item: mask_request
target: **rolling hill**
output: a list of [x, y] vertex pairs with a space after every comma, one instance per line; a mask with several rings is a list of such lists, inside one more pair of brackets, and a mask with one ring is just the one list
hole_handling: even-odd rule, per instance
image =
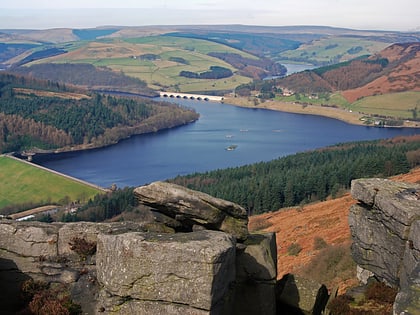
[[[236, 85], [251, 81], [251, 79], [236, 73], [228, 78], [206, 80], [186, 78], [180, 76], [181, 71], [202, 72], [207, 71], [212, 65], [226, 68], [236, 72], [238, 70], [228, 63], [218, 58], [210, 56], [209, 53], [229, 53], [238, 55], [248, 59], [258, 59], [253, 56], [227, 46], [203, 40], [160, 36], [129, 39], [111, 39], [82, 42], [75, 42], [67, 45], [65, 53], [40, 59], [26, 64], [16, 71], [23, 72], [29, 72], [34, 76], [39, 76], [39, 64], [89, 64], [99, 68], [104, 68], [134, 78], [139, 79], [147, 83], [148, 87], [158, 90], [162, 89], [179, 90], [184, 92], [199, 91], [232, 90]], [[74, 81], [71, 83], [85, 85], [80, 81]], [[66, 76], [62, 76], [61, 81], [67, 80]]]
[[[4, 44], [4, 54], [0, 56], [0, 63], [5, 68], [23, 65], [25, 70], [35, 76], [41, 75], [38, 68], [26, 69], [35, 65], [50, 63], [59, 64], [67, 63], [90, 64], [98, 68], [106, 68], [115, 72], [139, 79], [147, 83], [148, 87], [157, 90], [171, 90], [185, 92], [200, 92], [208, 94], [225, 94], [241, 84], [271, 76], [284, 75], [284, 69], [277, 62], [299, 62], [310, 63], [317, 66], [336, 63], [369, 54], [374, 54], [392, 43], [400, 42], [419, 41], [418, 33], [366, 31], [316, 26], [296, 26], [272, 27], [237, 25], [188, 25], [182, 26], [117, 27], [101, 27], [90, 29], [18, 30], [1, 30], [0, 43]], [[208, 71], [211, 66], [227, 68], [233, 72], [232, 77], [216, 79], [207, 79], [185, 78], [179, 74], [183, 71], [199, 73]], [[26, 49], [13, 47], [17, 42], [31, 44]], [[62, 76], [63, 83], [67, 76]]]
[[420, 91], [420, 43], [408, 43], [402, 44], [398, 43], [390, 46], [373, 55], [355, 59], [347, 62], [319, 68], [294, 74], [278, 81], [282, 85], [297, 92], [305, 93], [334, 92], [340, 91], [350, 104], [363, 97], [396, 92], [415, 91]]
[[[321, 105], [326, 104], [369, 115], [387, 118], [417, 120], [420, 107], [420, 42], [402, 43], [394, 44], [370, 56], [361, 57], [346, 62], [297, 73], [281, 79], [276, 80], [276, 85], [280, 87], [309, 97], [313, 96], [311, 100], [306, 97], [304, 101]], [[332, 95], [340, 95], [344, 100], [337, 103], [337, 96], [333, 100]], [[296, 96], [293, 100], [297, 100]]]
[[361, 86], [350, 89], [347, 89], [341, 93], [349, 102], [353, 102], [362, 97], [399, 92], [414, 91], [420, 91], [420, 43], [409, 43], [405, 44], [395, 44], [383, 50], [377, 54], [367, 59], [368, 60], [388, 60], [388, 65], [384, 67], [376, 76], [373, 80]]

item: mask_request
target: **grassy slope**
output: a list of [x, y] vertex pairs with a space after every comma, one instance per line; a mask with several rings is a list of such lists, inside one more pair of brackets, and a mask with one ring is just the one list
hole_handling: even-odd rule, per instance
[[[362, 55], [372, 54], [381, 50], [390, 45], [388, 43], [354, 37], [329, 36], [303, 45], [297, 49], [281, 53], [277, 58], [281, 61], [283, 56], [291, 59], [296, 58], [302, 58], [310, 60], [314, 60], [320, 63], [327, 62], [334, 60], [340, 62], [352, 59]], [[350, 54], [345, 51], [358, 46], [362, 47], [362, 50], [354, 54]]]
[[378, 114], [406, 119], [413, 119], [413, 114], [412, 110], [416, 108], [418, 112], [420, 109], [420, 92], [402, 92], [400, 93], [393, 93], [381, 95], [371, 96], [366, 97], [353, 103], [350, 107], [353, 111], [357, 111], [369, 114]]
[[[127, 75], [139, 78], [147, 82], [150, 87], [157, 89], [163, 88], [171, 90], [178, 89], [182, 92], [222, 90], [231, 90], [239, 84], [251, 82], [250, 78], [238, 75], [229, 78], [216, 80], [205, 80], [184, 78], [179, 76], [180, 70], [202, 72], [208, 70], [210, 66], [220, 66], [236, 71], [233, 67], [222, 60], [206, 55], [210, 52], [230, 52], [240, 54], [249, 58], [256, 58], [251, 55], [224, 45], [203, 40], [158, 36], [120, 40], [122, 39], [73, 43], [67, 47], [68, 53], [36, 61], [38, 63], [52, 62], [89, 63], [95, 66], [105, 66], [117, 71], [122, 71]], [[145, 54], [154, 54], [160, 57], [155, 60], [144, 60], [134, 58]], [[171, 61], [170, 57], [183, 57], [189, 64], [183, 64]]]
[[69, 197], [71, 201], [82, 200], [86, 200], [101, 192], [100, 190], [47, 171], [13, 159], [5, 156], [0, 156], [0, 209], [12, 205], [20, 205], [28, 203], [32, 203], [36, 204], [45, 203], [53, 204], [57, 203], [62, 199]]

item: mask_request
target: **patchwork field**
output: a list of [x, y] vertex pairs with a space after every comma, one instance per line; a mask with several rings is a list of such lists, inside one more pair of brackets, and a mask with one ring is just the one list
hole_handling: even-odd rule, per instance
[[[227, 53], [235, 53], [256, 60], [255, 56], [224, 45], [203, 40], [180, 38], [165, 36], [155, 36], [130, 39], [109, 39], [92, 42], [77, 42], [66, 45], [67, 53], [40, 60], [33, 63], [46, 63], [50, 62], [61, 63], [88, 63], [98, 67], [107, 67], [113, 70], [122, 72], [127, 75], [146, 81], [149, 87], [156, 89], [166, 89], [186, 92], [224, 90], [232, 90], [237, 86], [243, 83], [248, 83], [252, 79], [236, 74], [229, 78], [212, 80], [192, 79], [179, 76], [180, 71], [202, 72], [206, 71], [212, 66], [224, 67], [235, 71], [236, 69], [227, 63], [217, 58], [206, 55], [211, 52]], [[143, 58], [144, 54], [154, 56], [150, 58]]]
[[75, 200], [85, 201], [104, 191], [50, 172], [6, 156], [0, 156], [0, 213], [5, 214], [2, 209], [12, 206], [19, 206], [23, 208], [26, 204], [28, 208], [43, 204], [59, 204], [65, 201], [77, 201]]

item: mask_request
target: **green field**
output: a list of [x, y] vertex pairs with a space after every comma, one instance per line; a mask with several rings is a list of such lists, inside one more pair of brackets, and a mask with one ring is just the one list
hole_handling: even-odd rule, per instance
[[285, 97], [277, 95], [276, 100], [280, 101], [305, 103], [309, 104], [335, 106], [356, 112], [363, 113], [369, 115], [376, 115], [385, 116], [402, 119], [407, 119], [420, 118], [420, 92], [401, 92], [399, 93], [394, 93], [365, 97], [351, 104], [339, 93], [328, 94], [330, 93], [319, 94], [317, 98], [313, 98], [306, 95], [294, 95]]
[[[276, 57], [277, 60], [287, 62], [288, 60], [292, 60], [311, 63], [316, 62], [320, 64], [327, 63], [335, 63], [350, 60], [363, 55], [370, 55], [379, 51], [390, 45], [389, 43], [354, 37], [342, 37], [332, 36], [301, 45], [298, 49], [283, 52]], [[356, 47], [361, 47], [357, 49]]]
[[280, 101], [291, 102], [297, 102], [310, 104], [317, 105], [323, 105], [334, 106], [342, 108], [348, 108], [350, 104], [340, 93], [321, 93], [315, 98], [307, 95], [301, 94], [295, 94], [291, 96], [276, 96], [276, 100]]
[[63, 200], [78, 201], [86, 201], [103, 191], [81, 183], [30, 165], [11, 158], [6, 156], [0, 156], [0, 213], [2, 208], [13, 206], [31, 205], [32, 206], [47, 204], [60, 204]]
[[186, 38], [167, 36], [154, 36], [152, 37], [145, 37], [130, 39], [126, 39], [125, 41], [130, 43], [146, 45], [150, 45], [153, 47], [170, 47], [186, 51], [196, 52], [202, 54], [207, 54], [211, 52], [225, 52], [236, 53], [248, 58], [255, 59], [259, 59], [252, 55], [237, 49], [221, 44], [205, 40], [199, 39]]
[[[420, 118], [420, 92], [403, 92], [397, 93], [365, 97], [355, 102], [350, 106], [348, 108], [354, 111], [357, 111], [368, 114], [377, 114], [405, 119]], [[416, 114], [412, 113], [415, 111]], [[418, 117], [413, 117], [413, 115]]]
[[[33, 63], [55, 62], [60, 63], [88, 63], [98, 67], [107, 67], [133, 77], [146, 81], [149, 87], [159, 90], [166, 90], [184, 92], [190, 92], [232, 90], [240, 84], [249, 83], [252, 79], [236, 74], [230, 78], [214, 80], [192, 79], [179, 76], [180, 71], [202, 72], [206, 71], [212, 66], [226, 67], [234, 72], [237, 70], [229, 64], [217, 58], [206, 55], [211, 52], [228, 53], [235, 53], [251, 59], [257, 59], [255, 56], [228, 46], [204, 40], [181, 38], [166, 36], [153, 36], [140, 38], [107, 40], [87, 42], [77, 42], [69, 44], [66, 48], [69, 53], [40, 60]], [[154, 60], [145, 60], [138, 57], [146, 54], [152, 54], [159, 56]], [[186, 64], [172, 61], [174, 57], [184, 59]]]

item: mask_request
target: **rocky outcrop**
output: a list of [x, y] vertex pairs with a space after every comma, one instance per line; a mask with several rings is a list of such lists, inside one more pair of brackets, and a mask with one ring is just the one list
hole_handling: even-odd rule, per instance
[[[30, 278], [51, 283], [62, 283], [67, 285], [74, 301], [82, 306], [83, 311], [88, 314], [247, 314], [256, 314], [256, 310], [264, 310], [264, 314], [276, 315], [275, 299], [276, 273], [276, 245], [274, 234], [250, 235], [245, 243], [237, 245], [236, 238], [224, 232], [206, 230], [187, 233], [166, 233], [146, 231], [143, 224], [123, 222], [119, 223], [61, 223], [19, 222], [4, 220], [0, 222], [0, 270], [2, 309], [3, 314], [13, 314], [19, 306], [19, 291], [21, 283]], [[76, 239], [96, 244], [96, 253], [83, 253], [76, 249]], [[246, 293], [246, 302], [242, 299]], [[244, 310], [243, 305], [250, 307]]]
[[[160, 182], [135, 189], [141, 205], [137, 210], [142, 212], [144, 222], [92, 223], [85, 222], [71, 223], [53, 223], [0, 221], [0, 278], [2, 314], [13, 314], [23, 306], [19, 304], [20, 286], [27, 278], [66, 285], [73, 301], [81, 306], [84, 314], [129, 314], [250, 315], [261, 314], [268, 315], [301, 313], [306, 314], [319, 314], [325, 306], [325, 296], [318, 293], [323, 287], [307, 283], [303, 280], [278, 284], [277, 278], [277, 257], [276, 238], [274, 234], [248, 234], [246, 211], [238, 205], [175, 185]], [[300, 297], [299, 303], [295, 303], [295, 297]], [[280, 298], [282, 304], [276, 304]]]
[[262, 310], [268, 315], [276, 315], [275, 294], [277, 270], [275, 234], [248, 235], [246, 210], [236, 204], [166, 183], [155, 183], [136, 189], [136, 195], [140, 202], [145, 219], [142, 223], [125, 222], [115, 223], [53, 223], [0, 221], [0, 276], [2, 289], [2, 313], [13, 314], [19, 307], [19, 289], [23, 281], [30, 279], [66, 284], [74, 302], [81, 305], [85, 314], [243, 314], [255, 314]]
[[95, 308], [97, 291], [95, 259], [94, 255], [84, 256], [71, 249], [70, 245], [76, 237], [93, 243], [97, 243], [97, 238], [100, 233], [118, 233], [136, 231], [145, 231], [144, 226], [138, 223], [124, 222], [108, 224], [104, 223], [98, 224], [85, 222], [64, 224], [58, 223], [49, 224], [38, 222], [18, 222], [6, 220], [1, 220], [0, 225], [0, 284], [7, 289], [1, 290], [2, 296], [7, 295], [2, 306], [2, 311], [6, 314], [15, 314], [16, 309], [19, 305], [20, 287], [25, 280], [31, 279], [43, 281], [50, 283], [61, 283], [69, 286], [69, 290], [73, 291], [73, 298], [77, 303], [82, 305], [89, 314], [93, 314]]
[[140, 203], [150, 207], [152, 211], [159, 213], [159, 218], [167, 217], [164, 222], [170, 222], [169, 225], [179, 231], [192, 231], [198, 229], [205, 229], [222, 231], [232, 235], [240, 241], [244, 241], [248, 235], [248, 217], [244, 208], [234, 203], [222, 199], [216, 198], [204, 193], [196, 191], [177, 185], [164, 182], [155, 182], [149, 185], [139, 187], [134, 190], [135, 195]]
[[404, 183], [383, 179], [360, 179], [352, 182], [351, 194], [359, 203], [351, 207], [349, 221], [353, 241], [352, 248], [352, 255], [358, 265], [362, 268], [370, 271], [379, 279], [394, 287], [400, 289], [394, 307], [394, 314], [418, 314], [412, 311], [420, 309], [420, 185]]

